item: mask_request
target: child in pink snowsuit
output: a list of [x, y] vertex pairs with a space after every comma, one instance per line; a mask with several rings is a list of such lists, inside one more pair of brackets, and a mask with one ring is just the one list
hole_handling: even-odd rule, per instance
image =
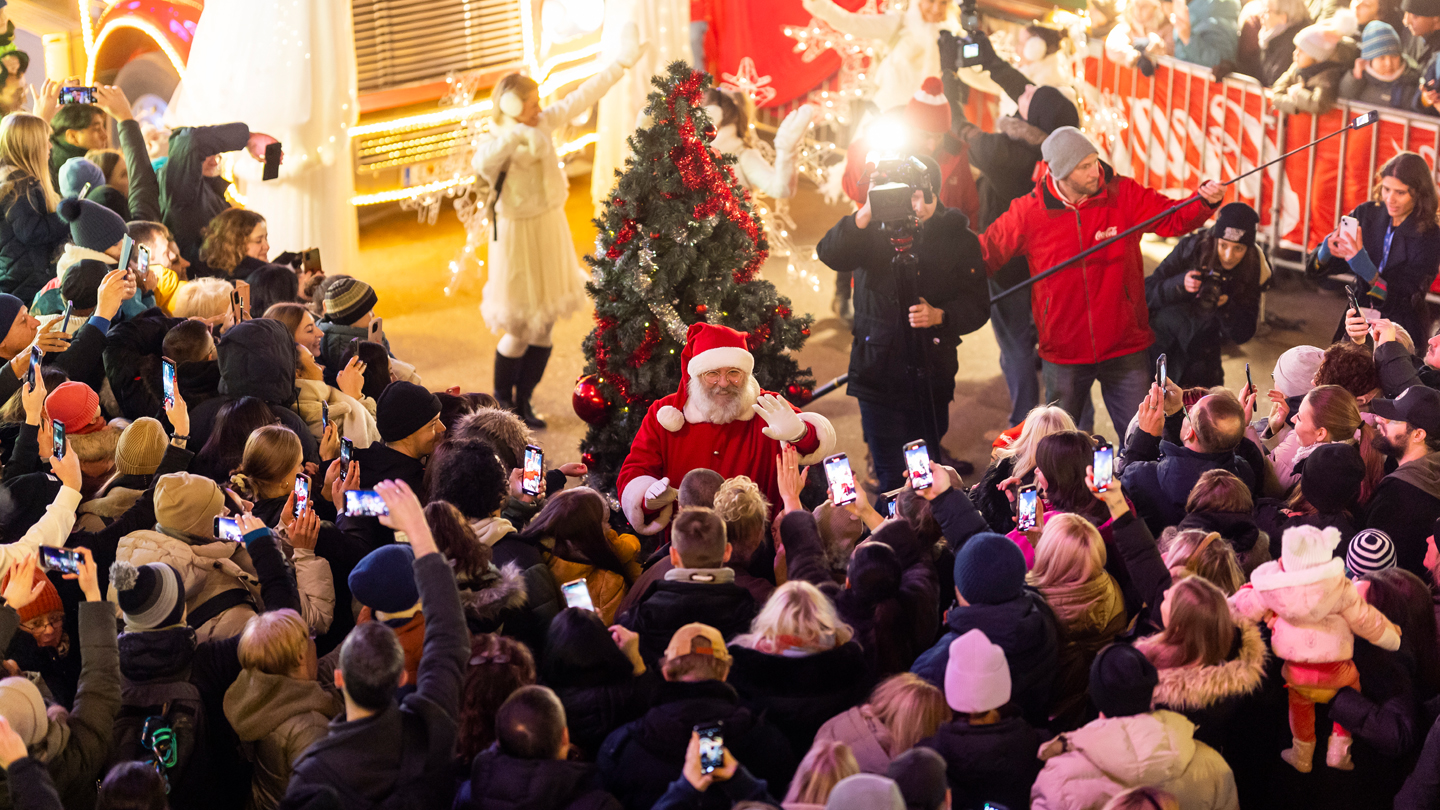
[[[1292, 748], [1282, 752], [1282, 758], [1302, 773], [1310, 772], [1315, 745], [1314, 703], [1328, 703], [1341, 687], [1360, 688], [1358, 673], [1352, 661], [1355, 634], [1388, 651], [1399, 649], [1399, 629], [1378, 610], [1364, 601], [1355, 585], [1346, 577], [1343, 560], [1333, 556], [1341, 537], [1336, 529], [1299, 526], [1284, 531], [1281, 560], [1264, 563], [1252, 573], [1250, 581], [1229, 599], [1233, 611], [1254, 621], [1267, 620], [1272, 628], [1273, 653], [1285, 661], [1282, 671], [1289, 691], [1289, 718], [1293, 739]], [[1336, 722], [1327, 746], [1326, 765], [1343, 770], [1353, 770], [1350, 754], [1351, 736]]]

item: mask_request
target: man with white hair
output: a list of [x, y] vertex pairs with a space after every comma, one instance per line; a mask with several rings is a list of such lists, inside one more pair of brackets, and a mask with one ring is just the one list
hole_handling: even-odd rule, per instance
[[815, 413], [802, 413], [777, 394], [762, 390], [753, 376], [754, 358], [746, 347], [746, 334], [727, 327], [698, 322], [690, 327], [681, 359], [683, 378], [679, 391], [651, 404], [618, 477], [617, 486], [626, 517], [641, 534], [655, 534], [665, 527], [674, 513], [677, 491], [672, 485], [692, 469], [709, 468], [727, 479], [743, 474], [755, 481], [772, 505], [779, 503], [775, 461], [782, 441], [795, 445], [803, 464], [815, 463], [834, 450], [836, 433], [827, 419]]

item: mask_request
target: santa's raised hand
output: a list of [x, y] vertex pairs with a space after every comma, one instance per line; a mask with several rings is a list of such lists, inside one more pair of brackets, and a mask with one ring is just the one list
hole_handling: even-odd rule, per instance
[[798, 441], [806, 435], [806, 427], [798, 412], [782, 397], [772, 394], [766, 394], [758, 397], [756, 404], [751, 407], [766, 422], [767, 427], [761, 431], [765, 436], [778, 441], [793, 442]]

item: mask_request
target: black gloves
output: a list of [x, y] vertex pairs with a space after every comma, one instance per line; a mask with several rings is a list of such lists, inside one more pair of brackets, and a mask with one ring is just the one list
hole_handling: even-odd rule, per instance
[[954, 74], [960, 66], [960, 41], [950, 30], [941, 30], [938, 41], [941, 76]]

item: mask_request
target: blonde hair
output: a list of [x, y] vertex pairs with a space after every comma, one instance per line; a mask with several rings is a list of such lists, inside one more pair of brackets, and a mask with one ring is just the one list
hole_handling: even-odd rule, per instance
[[794, 798], [787, 798], [786, 804], [793, 802], [802, 804], [825, 805], [835, 785], [840, 781], [861, 771], [850, 747], [842, 742], [830, 740], [816, 740], [796, 770]]
[[4, 176], [0, 181], [0, 203], [7, 207], [14, 198], [27, 192], [22, 187], [32, 180], [37, 185], [42, 195], [46, 212], [55, 213], [60, 200], [51, 179], [48, 159], [52, 129], [43, 118], [23, 112], [13, 112], [0, 119], [0, 166], [3, 166]]
[[511, 118], [501, 111], [501, 101], [507, 92], [513, 92], [518, 98], [523, 99], [530, 94], [539, 92], [539, 85], [533, 78], [521, 73], [511, 73], [501, 78], [491, 91], [491, 97], [494, 101], [491, 111], [495, 121], [499, 122]]
[[204, 240], [199, 251], [200, 258], [210, 267], [230, 273], [246, 258], [246, 243], [257, 227], [265, 222], [264, 217], [251, 210], [230, 207], [215, 217], [205, 229]]
[[742, 475], [725, 480], [715, 494], [712, 508], [725, 523], [727, 540], [741, 555], [742, 559], [747, 559], [755, 548], [741, 548], [751, 539], [763, 539], [763, 531], [766, 524], [770, 505], [756, 483], [746, 476]]
[[749, 633], [737, 638], [734, 642], [746, 646], [752, 646], [761, 641], [773, 642], [781, 636], [793, 637], [808, 643], [824, 639], [828, 636], [833, 637], [837, 646], [851, 640], [854, 631], [839, 618], [833, 603], [812, 584], [802, 580], [791, 580], [773, 591], [752, 623]]
[[996, 451], [996, 459], [1013, 458], [1012, 477], [1024, 477], [1036, 468], [1036, 453], [1040, 440], [1052, 434], [1074, 431], [1076, 427], [1072, 417], [1063, 409], [1052, 405], [1042, 405], [1033, 409], [1026, 415], [1020, 435], [1006, 447]]
[[252, 616], [247, 622], [238, 641], [238, 659], [243, 668], [256, 670], [273, 675], [286, 675], [296, 670], [303, 662], [309, 635], [308, 625], [293, 609], [283, 608]]
[[1201, 577], [1216, 585], [1228, 596], [1232, 595], [1244, 585], [1245, 580], [1233, 548], [1220, 534], [1196, 529], [1187, 529], [1177, 533], [1163, 552], [1166, 564], [1175, 579], [1192, 575]]
[[1169, 595], [1170, 605], [1169, 618], [1162, 632], [1141, 641], [1138, 648], [1159, 668], [1171, 668], [1191, 665], [1214, 666], [1226, 660], [1232, 648], [1236, 630], [1225, 594], [1214, 584], [1205, 578], [1191, 575], [1183, 578], [1173, 584]]
[[304, 457], [300, 440], [290, 428], [282, 425], [268, 425], [253, 432], [247, 439], [240, 464], [229, 478], [240, 494], [252, 500], [279, 496], [286, 493], [293, 484], [292, 474]]
[[1036, 587], [1066, 587], [1084, 584], [1103, 572], [1107, 557], [1103, 538], [1091, 522], [1076, 513], [1060, 513], [1047, 518], [1037, 548], [1034, 568], [1027, 576], [1027, 580]]
[[222, 279], [210, 277], [203, 277], [182, 283], [172, 299], [171, 309], [175, 317], [182, 318], [198, 317], [207, 319], [224, 315], [231, 308], [231, 299], [232, 285]]
[[913, 673], [900, 673], [889, 678], [878, 685], [872, 693], [867, 704], [871, 714], [888, 730], [890, 739], [886, 749], [892, 759], [904, 753], [921, 740], [934, 735], [942, 724], [951, 720], [953, 715], [944, 695], [938, 688]]

